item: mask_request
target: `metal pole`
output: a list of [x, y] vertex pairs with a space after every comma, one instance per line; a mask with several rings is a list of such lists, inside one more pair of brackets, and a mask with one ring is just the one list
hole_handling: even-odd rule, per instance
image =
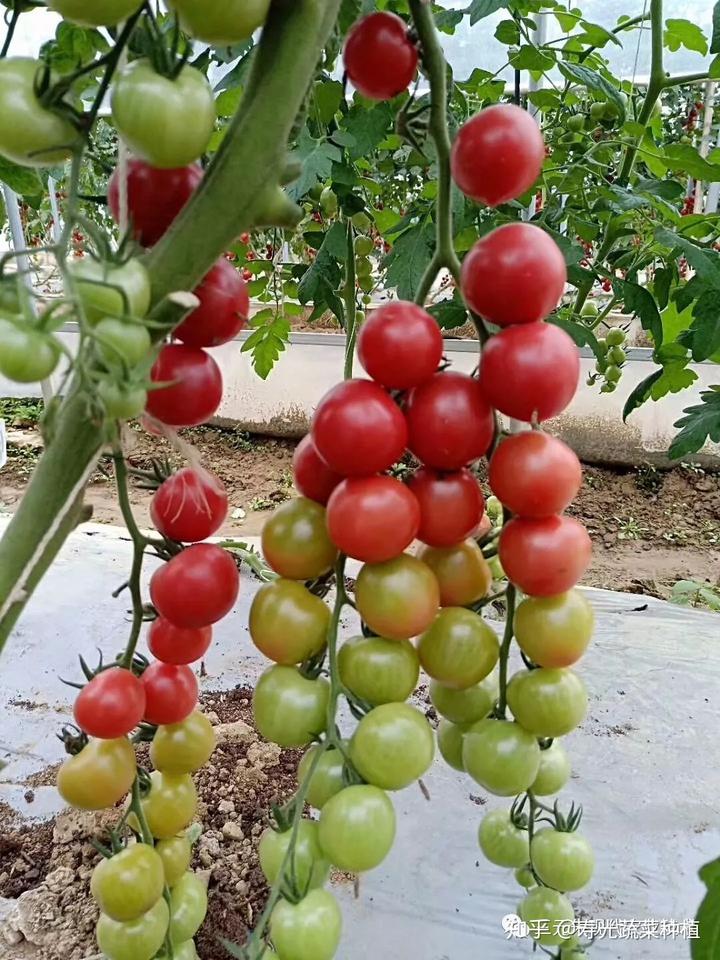
[[[714, 109], [715, 90], [716, 86], [715, 81], [709, 79], [704, 86], [704, 104], [703, 125], [700, 145], [699, 150], [701, 157], [705, 158], [709, 155]], [[702, 181], [698, 180], [695, 185], [695, 191], [693, 207], [693, 212], [698, 213], [702, 211], [703, 188]]]

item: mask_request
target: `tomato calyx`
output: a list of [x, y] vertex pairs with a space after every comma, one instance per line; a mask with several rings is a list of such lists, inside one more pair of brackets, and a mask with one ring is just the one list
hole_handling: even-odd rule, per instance
[[87, 735], [78, 727], [73, 724], [64, 724], [61, 730], [57, 737], [63, 744], [66, 753], [71, 756], [77, 755], [87, 746], [89, 739]]

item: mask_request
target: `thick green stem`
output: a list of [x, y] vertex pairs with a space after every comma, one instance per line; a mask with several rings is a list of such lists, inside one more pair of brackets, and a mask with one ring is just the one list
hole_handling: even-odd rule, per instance
[[127, 668], [131, 666], [139, 638], [143, 620], [143, 607], [141, 585], [141, 576], [145, 550], [148, 544], [148, 539], [142, 533], [136, 523], [129, 498], [128, 479], [128, 472], [122, 449], [118, 448], [113, 453], [119, 504], [123, 518], [133, 543], [133, 560], [128, 584], [132, 601], [133, 616], [130, 633], [121, 665]]
[[500, 650], [499, 665], [499, 688], [500, 692], [498, 704], [498, 712], [501, 717], [505, 716], [507, 701], [507, 683], [509, 654], [514, 634], [514, 619], [516, 599], [516, 587], [511, 583], [507, 587], [506, 598], [506, 618], [503, 639]]
[[347, 380], [353, 377], [353, 370], [355, 347], [357, 336], [357, 315], [355, 286], [356, 281], [354, 245], [354, 234], [352, 222], [348, 219], [347, 230], [346, 273], [344, 294], [346, 343], [345, 350], [344, 379]]

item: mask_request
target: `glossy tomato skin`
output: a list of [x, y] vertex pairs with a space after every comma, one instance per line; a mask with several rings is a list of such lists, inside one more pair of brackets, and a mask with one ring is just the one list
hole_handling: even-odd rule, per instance
[[402, 457], [407, 445], [407, 425], [401, 411], [386, 391], [380, 385], [368, 380], [355, 379], [339, 383], [325, 395], [316, 409], [312, 423], [312, 439], [319, 454], [332, 470], [344, 476], [365, 476], [386, 470]]
[[515, 514], [526, 517], [542, 517], [563, 512], [576, 496], [582, 481], [582, 469], [577, 455], [562, 441], [544, 432], [532, 430], [514, 434], [500, 443], [490, 461], [488, 479], [493, 492], [503, 504]]
[[318, 745], [313, 745], [304, 754], [298, 766], [297, 778], [298, 784], [302, 784], [309, 778], [306, 797], [307, 804], [321, 810], [329, 799], [345, 787], [343, 778], [344, 760], [341, 750], [333, 748], [324, 749], [322, 755], [313, 768], [317, 751], [322, 748]]
[[194, 0], [169, 0], [168, 5], [178, 13], [182, 27], [187, 33], [195, 38], [217, 46], [230, 46], [248, 39], [266, 20], [271, 0], [203, 0], [202, 4]]
[[440, 588], [440, 602], [442, 607], [463, 607], [474, 603], [488, 594], [492, 581], [492, 574], [479, 546], [471, 539], [451, 547], [443, 548], [426, 547], [419, 552], [419, 559], [434, 572]]
[[231, 555], [220, 547], [213, 544], [196, 544], [186, 549], [153, 573], [150, 585], [151, 599], [159, 614], [176, 626], [183, 628], [201, 628], [217, 622], [230, 612], [237, 598], [239, 590], [239, 576], [236, 564]]
[[148, 634], [148, 647], [153, 656], [159, 661], [170, 664], [191, 664], [201, 659], [209, 648], [212, 641], [212, 630], [210, 626], [198, 628], [178, 628], [162, 617], [158, 617], [151, 625]]
[[284, 859], [292, 837], [292, 830], [280, 832], [268, 827], [261, 836], [258, 851], [260, 865], [267, 882], [272, 886], [282, 874], [284, 882], [292, 886], [293, 881], [299, 892], [323, 886], [329, 875], [330, 865], [320, 845], [318, 822], [311, 820], [301, 819], [298, 825], [292, 863], [288, 863], [285, 871], [282, 870]]
[[531, 936], [540, 943], [546, 945], [557, 945], [563, 942], [564, 937], [560, 932], [563, 927], [568, 928], [576, 916], [570, 902], [563, 894], [544, 886], [537, 886], [528, 892], [518, 908], [519, 915], [531, 928]]
[[162, 725], [158, 727], [150, 748], [150, 757], [154, 767], [161, 772], [178, 775], [192, 773], [204, 766], [212, 755], [216, 742], [215, 732], [207, 717], [197, 711], [193, 711], [182, 721], [175, 723]]
[[500, 796], [512, 796], [525, 792], [536, 778], [540, 762], [540, 749], [535, 737], [516, 723], [493, 719], [484, 719], [472, 725], [465, 733], [463, 744], [463, 760], [467, 771], [474, 780], [490, 792]]
[[270, 920], [270, 935], [280, 957], [284, 960], [332, 960], [336, 953], [342, 930], [342, 915], [336, 900], [329, 892], [323, 889], [311, 890], [297, 905], [281, 899], [273, 910]]
[[201, 304], [191, 312], [173, 332], [175, 338], [192, 347], [215, 347], [233, 340], [246, 324], [249, 315], [250, 305], [248, 288], [240, 273], [224, 256], [214, 265], [194, 292]]
[[205, 919], [208, 904], [207, 885], [195, 874], [187, 871], [171, 891], [171, 918], [169, 931], [171, 941], [173, 945], [185, 943], [193, 938]]
[[169, 539], [181, 542], [198, 542], [209, 538], [217, 532], [226, 518], [228, 510], [228, 497], [224, 486], [216, 476], [203, 468], [186, 467], [171, 475], [156, 491], [150, 505], [151, 520], [158, 531]]
[[419, 58], [417, 48], [408, 37], [408, 26], [400, 17], [388, 12], [377, 12], [363, 18], [351, 30], [347, 38], [343, 55], [346, 72], [353, 86], [363, 95], [373, 100], [389, 100], [406, 90], [416, 73]]
[[142, 842], [130, 845], [109, 859], [104, 859], [95, 867], [91, 879], [91, 892], [102, 912], [115, 920], [124, 922], [136, 919], [149, 910], [163, 895], [165, 879], [162, 860], [153, 847]]
[[544, 597], [527, 597], [518, 606], [514, 622], [516, 639], [523, 652], [537, 665], [543, 667], [569, 667], [580, 659], [589, 645], [592, 635], [594, 623], [593, 609], [581, 592], [571, 589], [566, 593]]
[[535, 418], [542, 422], [558, 415], [567, 407], [575, 394], [580, 376], [580, 362], [578, 348], [566, 332], [551, 323], [539, 322], [509, 327], [489, 339], [483, 350], [480, 365], [480, 381], [484, 395], [492, 406], [507, 416], [530, 423]]
[[339, 869], [355, 873], [373, 869], [381, 863], [391, 850], [396, 830], [396, 818], [392, 802], [385, 792], [371, 785], [354, 785], [345, 788], [329, 800], [322, 809], [319, 825], [319, 838], [321, 846], [329, 860]]
[[152, 960], [164, 942], [169, 922], [169, 907], [162, 897], [150, 910], [135, 920], [123, 923], [101, 914], [96, 929], [97, 942], [104, 956], [111, 960]]
[[20, 316], [14, 322], [0, 315], [0, 373], [11, 381], [22, 383], [35, 383], [47, 378], [56, 368], [60, 358], [60, 352], [57, 341], [52, 337], [28, 326], [24, 318]]
[[595, 859], [591, 846], [585, 837], [576, 832], [563, 832], [547, 827], [536, 832], [532, 840], [531, 849], [533, 866], [540, 880], [547, 886], [564, 892], [580, 890], [591, 880], [594, 871]]
[[452, 372], [437, 373], [424, 384], [410, 393], [406, 405], [409, 448], [423, 464], [438, 470], [457, 470], [485, 455], [493, 438], [494, 424], [492, 412], [477, 380], [464, 374]]
[[431, 570], [417, 558], [404, 554], [380, 564], [365, 564], [361, 570], [356, 583], [356, 600], [359, 614], [367, 625], [378, 635], [396, 640], [417, 636], [429, 627], [438, 611], [439, 603], [439, 588], [437, 580]]
[[80, 691], [74, 706], [74, 716], [77, 724], [87, 735], [102, 739], [115, 739], [126, 736], [137, 726], [142, 719], [145, 709], [145, 691], [140, 681], [131, 671], [118, 667], [114, 667], [99, 673]]
[[150, 664], [142, 675], [141, 681], [146, 697], [146, 704], [144, 718], [146, 722], [154, 724], [176, 724], [188, 717], [196, 706], [198, 697], [198, 684], [194, 673], [188, 666], [168, 664], [157, 661]]
[[189, 840], [184, 834], [158, 841], [154, 847], [160, 857], [163, 864], [165, 882], [169, 888], [173, 888], [189, 868], [192, 857], [192, 848]]
[[320, 504], [303, 497], [290, 500], [274, 511], [264, 526], [261, 539], [263, 555], [272, 569], [282, 577], [294, 580], [309, 580], [323, 575], [331, 569], [337, 558], [337, 549], [331, 540], [326, 527], [326, 511]]
[[[151, 247], [164, 235], [197, 188], [203, 176], [202, 168], [197, 164], [171, 169], [159, 169], [138, 158], [129, 158], [127, 166], [127, 193], [128, 215], [135, 237], [142, 246]], [[111, 177], [108, 188], [108, 202], [114, 221], [119, 224], [121, 217], [121, 201], [120, 197], [121, 177], [119, 166]]]
[[559, 248], [550, 235], [540, 228], [531, 224], [517, 222], [502, 226], [478, 240], [463, 262], [461, 277], [461, 286], [464, 298], [472, 310], [498, 326], [504, 327], [513, 324], [526, 324], [543, 320], [557, 307], [564, 292], [567, 279], [565, 260]]
[[253, 698], [253, 714], [257, 728], [262, 736], [284, 747], [305, 746], [324, 729], [330, 688], [325, 678], [311, 679], [303, 677], [295, 667], [280, 665], [275, 665], [263, 672], [256, 685]]
[[497, 700], [499, 693], [499, 685], [497, 673], [493, 672], [486, 678], [474, 686], [461, 690], [451, 688], [432, 680], [430, 684], [430, 697], [434, 707], [440, 715], [454, 724], [466, 727], [487, 717]]
[[149, 274], [139, 259], [131, 259], [120, 265], [101, 262], [87, 257], [72, 264], [71, 271], [75, 282], [77, 294], [82, 304], [87, 321], [94, 326], [107, 317], [123, 317], [127, 315], [136, 318], [142, 318], [147, 314], [151, 303], [151, 288]]
[[101, 0], [97, 2], [90, 3], [86, 0], [49, 0], [48, 7], [61, 15], [64, 19], [86, 27], [113, 26], [126, 19], [137, 10], [138, 6], [137, 0]]
[[322, 505], [327, 503], [333, 491], [342, 480], [342, 476], [331, 469], [319, 455], [310, 435], [306, 435], [300, 442], [296, 448], [293, 457], [293, 471], [295, 487], [301, 495]]
[[221, 403], [223, 386], [221, 372], [215, 360], [203, 350], [178, 344], [170, 344], [163, 347], [151, 371], [151, 379], [156, 384], [167, 384], [149, 391], [146, 412], [163, 423], [173, 427], [197, 426], [212, 418]]
[[517, 827], [512, 821], [507, 811], [498, 809], [490, 811], [486, 814], [480, 824], [478, 835], [479, 845], [486, 858], [495, 865], [508, 868], [520, 868], [529, 862], [529, 848], [528, 831]]
[[346, 478], [332, 493], [327, 506], [327, 521], [330, 537], [340, 551], [357, 560], [372, 563], [379, 563], [401, 554], [414, 540], [420, 524], [420, 507], [412, 491], [399, 480], [386, 476], [371, 476]]
[[99, 810], [112, 807], [128, 793], [136, 776], [136, 761], [134, 749], [127, 739], [120, 738], [113, 740], [91, 739], [80, 752], [64, 761], [58, 773], [57, 788], [63, 799], [73, 807], [86, 810]]
[[454, 689], [466, 689], [477, 684], [488, 676], [496, 665], [499, 655], [499, 645], [497, 637], [489, 625], [477, 614], [462, 607], [447, 607], [440, 612], [432, 625], [419, 639], [418, 648], [421, 663], [428, 676]]
[[142, 388], [131, 388], [125, 389], [110, 380], [103, 380], [98, 385], [98, 397], [102, 404], [107, 418], [113, 420], [131, 420], [139, 416], [145, 408], [148, 393]]
[[191, 823], [197, 808], [197, 793], [191, 776], [167, 774], [155, 771], [150, 774], [151, 784], [150, 792], [141, 800], [145, 816], [152, 835], [159, 840], [173, 838]]
[[546, 796], [558, 793], [566, 784], [569, 780], [571, 775], [571, 764], [567, 754], [560, 742], [556, 740], [546, 749], [541, 749], [541, 760], [538, 774], [532, 785], [532, 791], [538, 796]]
[[435, 744], [433, 732], [426, 718], [419, 710], [405, 703], [388, 703], [375, 708], [360, 721], [350, 742], [350, 760], [365, 781], [385, 790], [400, 790], [422, 777], [431, 765], [434, 755]]
[[509, 580], [516, 584], [526, 594], [535, 597], [553, 596], [568, 591], [578, 582], [590, 563], [592, 548], [589, 536], [584, 526], [573, 518], [562, 515], [535, 519], [519, 517], [514, 518], [504, 527], [499, 539], [498, 551], [501, 564]]
[[379, 637], [356, 636], [345, 641], [338, 652], [338, 667], [340, 677], [345, 687], [358, 698], [374, 706], [392, 702], [404, 702], [413, 692], [418, 682], [420, 666], [418, 654], [413, 644], [406, 640], [390, 640]]
[[465, 772], [464, 762], [462, 757], [464, 729], [457, 725], [443, 718], [441, 719], [436, 731], [438, 748], [442, 757], [449, 766], [460, 772]]
[[363, 367], [372, 379], [389, 389], [405, 390], [419, 386], [433, 376], [439, 366], [443, 352], [443, 339], [436, 320], [422, 308], [410, 302], [394, 301], [381, 306], [370, 314], [361, 326], [357, 343], [358, 356]]
[[249, 631], [254, 644], [265, 656], [277, 663], [288, 665], [297, 664], [319, 653], [326, 645], [330, 616], [329, 608], [320, 598], [312, 594], [301, 584], [295, 581], [281, 578], [262, 586], [252, 601], [249, 619]]
[[587, 715], [588, 697], [585, 685], [581, 678], [569, 669], [543, 668], [515, 674], [508, 685], [507, 696], [508, 704], [518, 724], [537, 737], [552, 738], [563, 736], [577, 727]]
[[451, 170], [454, 181], [466, 196], [493, 207], [517, 198], [530, 189], [539, 177], [545, 157], [545, 144], [538, 125], [529, 112], [513, 104], [500, 104], [483, 109], [461, 127], [453, 144], [451, 156]]
[[132, 368], [138, 364], [150, 353], [152, 346], [149, 330], [143, 324], [136, 322], [130, 322], [111, 317], [106, 317], [99, 321], [94, 329], [98, 341], [97, 345], [98, 351], [104, 362], [109, 367], [122, 367], [123, 363]]
[[417, 499], [420, 509], [420, 523], [417, 536], [422, 542], [432, 547], [451, 547], [461, 542], [476, 532], [482, 519], [484, 508], [484, 499], [479, 483], [469, 470], [463, 468], [455, 472], [441, 472], [424, 467], [417, 470], [409, 480], [408, 486]]

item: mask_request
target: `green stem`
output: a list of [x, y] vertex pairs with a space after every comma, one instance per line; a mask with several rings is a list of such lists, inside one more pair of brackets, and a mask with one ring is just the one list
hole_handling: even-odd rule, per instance
[[142, 842], [148, 845], [154, 845], [154, 839], [146, 819], [141, 800], [140, 787], [140, 782], [137, 776], [133, 782], [130, 808], [135, 814], [139, 823], [142, 838]]
[[507, 685], [509, 653], [514, 634], [514, 619], [516, 599], [516, 587], [509, 582], [506, 594], [506, 618], [503, 639], [500, 650], [499, 665], [499, 683], [500, 693], [498, 705], [498, 712], [503, 719], [506, 715], [507, 699]]
[[136, 523], [129, 498], [128, 479], [128, 472], [122, 449], [116, 448], [113, 453], [119, 504], [123, 518], [133, 543], [133, 560], [128, 584], [132, 601], [133, 615], [130, 633], [121, 665], [129, 669], [132, 663], [143, 623], [143, 606], [141, 584], [141, 576], [145, 550], [149, 541], [142, 533]]
[[344, 688], [340, 679], [337, 658], [338, 633], [342, 611], [347, 603], [347, 594], [345, 588], [344, 577], [346, 557], [341, 554], [336, 564], [335, 571], [336, 594], [327, 635], [328, 670], [330, 682], [330, 693], [327, 710], [326, 731], [328, 740], [339, 747], [336, 724], [337, 705]]
[[21, 14], [21, 7], [20, 0], [15, 0], [9, 21], [6, 21], [7, 27], [7, 32], [0, 54], [0, 58], [4, 58], [8, 54], [15, 31]]
[[704, 82], [713, 79], [706, 71], [704, 72], [692, 73], [683, 75], [669, 76], [665, 77], [663, 81], [663, 89]]
[[354, 244], [354, 233], [351, 220], [347, 221], [347, 230], [346, 275], [344, 291], [346, 343], [345, 351], [344, 374], [345, 381], [353, 377], [353, 370], [355, 347], [357, 336], [357, 316], [355, 287], [356, 283]]

